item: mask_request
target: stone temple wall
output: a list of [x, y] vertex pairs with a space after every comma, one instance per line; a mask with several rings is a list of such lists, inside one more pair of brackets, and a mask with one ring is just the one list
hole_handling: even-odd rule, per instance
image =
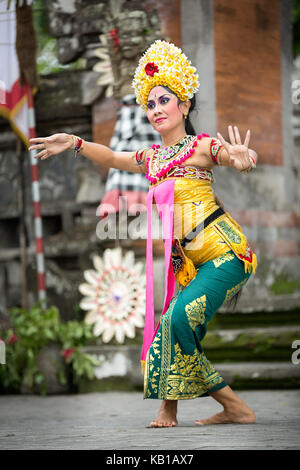
[[[238, 88], [238, 72], [226, 76], [226, 67], [233, 59], [230, 55], [224, 56], [225, 39], [231, 27], [230, 13], [235, 12], [236, 2], [201, 2], [190, 0], [178, 1], [161, 2], [148, 0], [144, 6], [157, 8], [165, 37], [180, 45], [198, 68], [200, 75], [199, 109], [194, 118], [198, 130], [214, 135], [218, 129], [226, 138], [226, 126], [231, 123], [241, 126], [242, 133], [249, 126], [253, 131], [253, 145], [260, 157], [260, 164], [255, 173], [241, 177], [230, 169], [220, 168], [215, 170], [216, 190], [227, 208], [243, 227], [258, 255], [260, 264], [257, 273], [243, 293], [239, 306], [241, 312], [287, 309], [299, 307], [299, 229], [300, 225], [299, 206], [300, 117], [299, 104], [291, 104], [291, 78], [300, 80], [300, 68], [296, 60], [291, 74], [290, 39], [284, 22], [289, 20], [287, 10], [282, 7], [281, 15], [275, 12], [271, 23], [276, 22], [284, 41], [272, 33], [266, 47], [272, 49], [277, 72], [265, 81], [257, 79], [264, 64], [255, 63], [255, 54], [243, 64], [254, 74], [251, 80], [253, 87]], [[101, 242], [96, 236], [96, 210], [103, 195], [107, 169], [95, 166], [81, 155], [74, 159], [72, 154], [67, 152], [39, 164], [46, 268], [47, 295], [50, 301], [58, 306], [64, 319], [75, 317], [80, 299], [78, 285], [82, 280], [82, 271], [91, 267], [91, 256], [115, 245], [115, 241]], [[104, 13], [108, 7], [109, 1], [57, 0], [48, 2], [50, 34], [57, 39], [59, 61], [64, 65], [81, 57], [87, 61], [84, 70], [69, 70], [41, 77], [40, 88], [35, 100], [38, 135], [48, 135], [55, 132], [75, 133], [86, 139], [107, 144], [112, 134], [116, 116], [117, 102], [114, 98], [105, 96], [103, 87], [97, 85], [98, 74], [92, 69], [97, 60], [92, 52], [100, 45], [99, 36], [104, 30]], [[0, 230], [1, 238], [0, 261], [0, 308], [4, 311], [11, 306], [20, 304], [20, 256], [18, 234], [19, 225], [16, 140], [6, 121], [0, 119]], [[30, 301], [36, 298], [35, 254], [29, 164], [26, 160], [26, 215]], [[160, 311], [163, 300], [163, 260], [160, 244], [155, 249], [156, 293], [156, 311]], [[145, 259], [145, 242], [125, 240], [120, 244], [126, 249], [134, 249], [137, 258]], [[262, 93], [264, 109], [254, 106], [257, 87]], [[270, 108], [273, 114], [263, 113]], [[232, 81], [236, 88], [230, 91]], [[226, 101], [231, 92], [231, 102]], [[247, 75], [240, 82], [245, 83]]]
[[[95, 224], [97, 220], [95, 213], [104, 191], [104, 182], [89, 160], [80, 157], [74, 158], [70, 151], [39, 164], [41, 205], [45, 254], [47, 295], [50, 304], [57, 304], [64, 319], [74, 318], [79, 300], [78, 283], [82, 281], [82, 269], [89, 267], [89, 253], [96, 248]], [[56, 132], [64, 132], [77, 134], [88, 140], [92, 140], [92, 102], [101, 96], [103, 89], [96, 85], [97, 73], [92, 70], [93, 62], [89, 62], [89, 52], [88, 45], [93, 41], [99, 42], [99, 34], [102, 30], [101, 9], [104, 5], [94, 1], [94, 8], [85, 9], [85, 21], [76, 22], [75, 2], [45, 2], [49, 12], [49, 33], [58, 39], [58, 57], [62, 64], [75, 60], [81, 54], [86, 56], [86, 67], [82, 70], [68, 70], [40, 77], [40, 86], [35, 98], [37, 135], [46, 136]], [[7, 122], [1, 118], [0, 123], [0, 228], [1, 238], [0, 261], [0, 307], [2, 311], [21, 303], [21, 286], [20, 255], [18, 234], [19, 226], [18, 191], [18, 160], [16, 156], [16, 139]], [[37, 299], [37, 288], [34, 233], [29, 160], [27, 153], [24, 157], [26, 217], [28, 264], [27, 272], [29, 295], [29, 300], [32, 305]], [[76, 38], [68, 44], [68, 32]], [[86, 216], [86, 211], [90, 211], [95, 217]], [[80, 49], [75, 44], [80, 38]], [[85, 2], [76, 2], [78, 7]]]
[[[39, 90], [35, 97], [37, 135], [45, 136], [58, 132], [74, 133], [89, 141], [93, 140], [108, 145], [116, 122], [118, 102], [114, 97], [106, 97], [104, 86], [98, 85], [99, 73], [92, 69], [99, 59], [93, 52], [102, 45], [100, 35], [106, 32], [110, 8], [122, 8], [124, 0], [113, 1], [81, 0], [47, 0], [45, 4], [50, 35], [57, 40], [57, 57], [60, 64], [65, 65], [71, 64], [79, 58], [84, 60], [84, 67], [77, 70], [67, 69], [59, 72], [41, 76]], [[96, 215], [96, 210], [104, 194], [105, 183], [108, 170], [80, 156], [75, 159], [70, 151], [39, 163], [41, 204], [46, 270], [47, 299], [59, 308], [63, 319], [73, 318], [80, 314], [78, 304], [82, 297], [77, 288], [83, 280], [83, 270], [92, 268], [92, 255], [96, 253], [101, 255], [105, 249], [117, 245], [115, 240], [100, 241], [96, 235], [96, 227], [99, 219]], [[0, 311], [5, 313], [9, 307], [21, 305], [21, 271], [20, 267], [18, 185], [19, 162], [16, 156], [16, 138], [9, 125], [4, 119], [0, 118], [0, 233], [1, 237], [0, 256]], [[28, 155], [24, 153], [26, 224], [26, 237], [28, 261], [27, 273], [30, 304], [34, 304], [37, 298], [37, 288], [32, 198]], [[158, 14], [164, 36], [178, 44], [180, 39], [179, 1], [168, 0], [164, 5], [151, 0], [146, 0], [145, 7], [150, 11], [154, 9]], [[136, 258], [145, 259], [145, 240], [136, 241], [124, 240], [124, 249], [135, 249]], [[160, 311], [163, 294], [160, 282], [157, 286], [156, 308]], [[161, 244], [153, 248], [156, 255], [161, 256]], [[177, 12], [175, 22], [172, 15]], [[160, 258], [156, 263], [161, 264]]]
[[[250, 279], [243, 293], [242, 305], [255, 310], [293, 308], [299, 305], [300, 241], [299, 182], [299, 106], [293, 98], [292, 84], [299, 75], [298, 61], [292, 61], [291, 2], [287, 1], [263, 2], [224, 0], [202, 2], [187, 0], [181, 10], [182, 36], [182, 46], [195, 63], [200, 74], [200, 89], [198, 95], [198, 111], [193, 118], [197, 128], [214, 136], [218, 130], [229, 141], [227, 125], [238, 125], [243, 140], [247, 129], [251, 130], [250, 148], [254, 148], [260, 157], [256, 171], [245, 176], [225, 167], [215, 169], [215, 190], [228, 210], [243, 228], [258, 257], [258, 267], [256, 275]], [[195, 17], [199, 18], [198, 22], [193, 21]]]

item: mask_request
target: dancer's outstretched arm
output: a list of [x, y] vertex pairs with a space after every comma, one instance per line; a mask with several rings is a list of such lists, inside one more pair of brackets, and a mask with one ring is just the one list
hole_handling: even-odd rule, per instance
[[[115, 152], [105, 145], [84, 141], [82, 148], [80, 149], [80, 153], [94, 162], [110, 168], [115, 168], [120, 170], [124, 170], [129, 172], [138, 173], [145, 172], [144, 163], [139, 165], [137, 163], [135, 155], [135, 152]], [[74, 141], [73, 136], [65, 133], [58, 133], [45, 138], [41, 137], [30, 139], [30, 145], [29, 150], [39, 150], [39, 152], [34, 156], [43, 160], [48, 158], [53, 155], [59, 154], [66, 150], [74, 149]]]
[[[228, 130], [230, 143], [226, 141], [220, 133], [217, 133], [217, 138], [202, 138], [198, 145], [199, 148], [197, 157], [199, 161], [195, 162], [202, 166], [207, 168], [211, 168], [217, 164], [223, 166], [230, 166], [240, 172], [246, 172], [251, 170], [256, 167], [258, 156], [254, 150], [249, 148], [250, 134], [250, 130], [247, 131], [244, 143], [243, 144], [237, 126], [228, 126]], [[215, 156], [214, 161], [212, 160], [211, 149], [211, 143], [215, 142], [214, 152]]]

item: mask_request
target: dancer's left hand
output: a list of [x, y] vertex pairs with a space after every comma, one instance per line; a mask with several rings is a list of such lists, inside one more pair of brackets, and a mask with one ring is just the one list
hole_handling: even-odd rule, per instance
[[230, 165], [238, 171], [242, 171], [246, 170], [251, 166], [251, 162], [248, 151], [248, 147], [250, 139], [250, 130], [247, 131], [244, 143], [243, 145], [242, 143], [238, 128], [237, 126], [234, 126], [234, 133], [232, 126], [228, 126], [228, 131], [231, 144], [226, 141], [220, 133], [216, 133], [218, 138], [227, 152], [229, 157]]

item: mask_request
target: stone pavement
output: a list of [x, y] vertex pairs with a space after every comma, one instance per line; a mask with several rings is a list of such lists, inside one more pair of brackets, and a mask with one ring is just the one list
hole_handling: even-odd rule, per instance
[[250, 425], [233, 424], [196, 427], [193, 423], [194, 418], [205, 418], [221, 410], [221, 406], [210, 397], [179, 402], [179, 426], [175, 428], [153, 429], [146, 427], [155, 416], [160, 402], [154, 400], [143, 400], [142, 393], [132, 392], [107, 392], [72, 395], [40, 396], [8, 395], [0, 396], [0, 449], [89, 449], [140, 450], [145, 449], [155, 451], [159, 450], [254, 449], [300, 449], [300, 390], [266, 391], [239, 391], [238, 393], [257, 414], [257, 423]]

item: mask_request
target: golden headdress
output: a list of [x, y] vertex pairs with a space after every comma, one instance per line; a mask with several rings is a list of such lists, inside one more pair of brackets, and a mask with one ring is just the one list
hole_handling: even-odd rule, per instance
[[136, 69], [132, 85], [135, 91], [137, 102], [141, 105], [144, 110], [147, 110], [147, 101], [148, 95], [151, 89], [156, 86], [168, 86], [178, 97], [182, 102], [192, 98], [199, 87], [198, 75], [195, 67], [193, 67], [187, 57], [183, 54], [181, 49], [172, 44], [165, 41], [157, 40], [150, 47], [141, 58]]

